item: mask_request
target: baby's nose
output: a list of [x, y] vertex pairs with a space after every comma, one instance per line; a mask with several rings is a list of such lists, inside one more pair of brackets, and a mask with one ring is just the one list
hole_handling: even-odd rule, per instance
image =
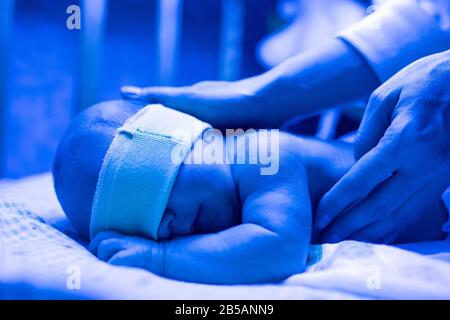
[[168, 210], [164, 214], [159, 227], [158, 234], [158, 238], [163, 240], [169, 238], [171, 234], [171, 226], [173, 222], [175, 216], [173, 212]]

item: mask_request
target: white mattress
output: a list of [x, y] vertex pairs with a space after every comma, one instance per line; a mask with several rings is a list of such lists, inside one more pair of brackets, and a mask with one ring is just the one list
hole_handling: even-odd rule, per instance
[[64, 215], [54, 195], [50, 174], [45, 174], [14, 181], [0, 181], [0, 193], [4, 199], [0, 204], [0, 298], [38, 298], [149, 299], [319, 299], [424, 298], [450, 298], [450, 263], [446, 262], [450, 245], [446, 242], [424, 244], [434, 255], [426, 256], [393, 247], [352, 242], [312, 247], [310, 256], [312, 264], [305, 273], [294, 276], [280, 283], [274, 284], [246, 286], [215, 286], [180, 282], [162, 278], [143, 270], [110, 266], [100, 261], [88, 252]]

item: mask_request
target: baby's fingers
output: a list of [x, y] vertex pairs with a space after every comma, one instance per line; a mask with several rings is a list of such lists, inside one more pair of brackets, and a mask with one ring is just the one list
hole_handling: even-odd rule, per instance
[[134, 251], [132, 250], [124, 250], [119, 252], [118, 252], [109, 259], [108, 263], [113, 265], [120, 266], [134, 267], [138, 267], [140, 261], [136, 261], [136, 255]]
[[113, 256], [117, 253], [126, 249], [127, 249], [127, 241], [122, 239], [112, 238], [111, 239], [107, 239], [101, 242], [98, 247], [97, 253], [97, 257], [101, 260], [103, 261], [107, 261]]
[[107, 239], [114, 238], [123, 238], [124, 236], [119, 233], [111, 231], [104, 231], [106, 232], [101, 232], [94, 237], [91, 241], [88, 248], [90, 252], [96, 255], [99, 247], [100, 243]]

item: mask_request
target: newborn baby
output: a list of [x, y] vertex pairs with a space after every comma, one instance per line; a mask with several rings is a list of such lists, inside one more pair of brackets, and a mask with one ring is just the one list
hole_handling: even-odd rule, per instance
[[[91, 238], [90, 248], [102, 260], [118, 265], [140, 267], [165, 277], [186, 281], [221, 284], [258, 283], [278, 281], [304, 270], [312, 234], [312, 211], [322, 195], [354, 164], [351, 145], [341, 142], [323, 142], [280, 133], [276, 153], [280, 157], [277, 173], [270, 175], [261, 175], [261, 164], [242, 164], [235, 158], [239, 153], [250, 157], [259, 150], [249, 147], [270, 142], [257, 133], [237, 136], [237, 150], [231, 150], [222, 137], [211, 139], [201, 135], [193, 141], [183, 159], [197, 152], [203, 153], [208, 145], [215, 144], [215, 150], [223, 149], [227, 161], [223, 163], [182, 163], [176, 168], [163, 164], [154, 167], [155, 163], [148, 164], [157, 171], [168, 170], [156, 174], [155, 182], [147, 178], [148, 170], [142, 169], [142, 176], [137, 175], [123, 183], [131, 183], [130, 187], [110, 184], [117, 183], [118, 169], [111, 164], [111, 158], [117, 157], [119, 163], [125, 163], [123, 170], [139, 170], [139, 161], [153, 161], [167, 152], [165, 147], [157, 148], [145, 141], [135, 149], [122, 150], [116, 139], [119, 129], [134, 121], [143, 121], [146, 109], [163, 107], [145, 106], [125, 101], [110, 101], [91, 107], [76, 118], [67, 131], [58, 149], [53, 170], [55, 189], [59, 200], [68, 218], [82, 235]], [[138, 212], [128, 212], [129, 208], [140, 208], [135, 193], [147, 193], [150, 200], [146, 207]], [[123, 139], [129, 139], [134, 135], [126, 129], [122, 131]], [[133, 151], [148, 155], [148, 159], [136, 157]], [[164, 118], [153, 125], [165, 128]], [[258, 143], [252, 144], [258, 138]]]

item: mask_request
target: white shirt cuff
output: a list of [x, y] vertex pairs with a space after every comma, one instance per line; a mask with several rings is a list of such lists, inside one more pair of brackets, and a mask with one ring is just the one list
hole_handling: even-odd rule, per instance
[[387, 3], [358, 23], [340, 33], [338, 37], [349, 43], [364, 56], [382, 83], [406, 66], [419, 58], [450, 49], [450, 30], [438, 22], [435, 16], [429, 15], [416, 0], [398, 0]]

